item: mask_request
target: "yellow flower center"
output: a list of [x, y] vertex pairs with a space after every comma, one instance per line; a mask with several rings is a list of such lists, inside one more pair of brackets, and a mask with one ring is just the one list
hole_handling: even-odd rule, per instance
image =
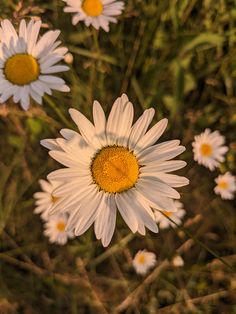
[[201, 153], [204, 157], [208, 157], [212, 155], [212, 146], [208, 144], [202, 144], [200, 148]]
[[221, 181], [218, 183], [218, 187], [222, 189], [227, 189], [228, 187], [228, 183], [225, 181]]
[[56, 226], [56, 227], [59, 232], [64, 232], [65, 230], [66, 225], [65, 224], [64, 222], [58, 222]]
[[6, 62], [4, 70], [4, 74], [5, 74], [7, 80], [11, 82], [13, 84], [21, 86], [26, 85], [38, 79], [40, 72], [39, 64], [38, 63], [36, 59], [32, 56], [27, 54], [16, 54], [8, 59]]
[[174, 212], [164, 211], [163, 210], [164, 215], [168, 217], [171, 217], [173, 213]]
[[95, 182], [100, 188], [106, 192], [113, 193], [119, 193], [129, 189], [133, 187], [138, 179], [139, 173], [139, 165], [137, 160], [133, 153], [127, 149], [123, 147], [115, 146], [107, 147], [100, 150], [95, 157], [91, 165], [92, 176]]
[[95, 17], [101, 15], [101, 14], [103, 10], [103, 5], [101, 1], [102, 0], [84, 0], [82, 6], [83, 11], [89, 16]]
[[140, 264], [144, 264], [145, 262], [145, 258], [144, 254], [140, 254], [138, 257], [138, 263]]

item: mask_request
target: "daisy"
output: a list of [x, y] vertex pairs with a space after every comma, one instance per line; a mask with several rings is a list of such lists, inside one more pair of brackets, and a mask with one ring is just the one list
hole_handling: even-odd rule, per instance
[[66, 214], [61, 214], [59, 215], [54, 215], [50, 216], [45, 224], [45, 226], [44, 235], [48, 237], [50, 242], [53, 243], [58, 243], [56, 244], [62, 245], [66, 244], [68, 239], [74, 237], [74, 233], [70, 231], [66, 231], [66, 227], [68, 219], [68, 215]]
[[[183, 216], [187, 213], [186, 212], [183, 208], [183, 204], [181, 202], [177, 201], [174, 202], [177, 210], [175, 212], [165, 211], [160, 212], [158, 211], [155, 212], [155, 217], [156, 221], [159, 225], [160, 229], [165, 229], [171, 227], [169, 226], [176, 227], [175, 223], [179, 225], [180, 224], [181, 224]], [[171, 220], [175, 221], [173, 222], [168, 219], [168, 216]]]
[[153, 232], [158, 232], [152, 208], [171, 212], [176, 210], [174, 199], [180, 198], [179, 193], [172, 187], [180, 187], [189, 183], [188, 179], [168, 173], [186, 166], [184, 161], [171, 159], [182, 153], [185, 149], [177, 139], [153, 145], [161, 137], [167, 126], [167, 119], [163, 119], [147, 131], [155, 112], [153, 108], [146, 110], [132, 127], [134, 112], [133, 106], [126, 95], [122, 95], [115, 102], [107, 120], [100, 104], [96, 100], [93, 105], [93, 112], [94, 126], [83, 114], [72, 108], [69, 112], [80, 133], [65, 128], [60, 132], [64, 138], [44, 140], [40, 143], [50, 149], [49, 155], [66, 167], [53, 172], [47, 177], [51, 180], [64, 181], [62, 185], [54, 190], [53, 195], [63, 199], [53, 206], [52, 212], [63, 212], [68, 209], [72, 212], [67, 226], [72, 228], [78, 236], [82, 234], [95, 222], [95, 232], [97, 239], [101, 239], [104, 246], [108, 245], [114, 232], [116, 220], [116, 214], [117, 208], [126, 223], [133, 232], [138, 232], [144, 236], [146, 227]]
[[151, 252], [147, 252], [146, 250], [141, 250], [139, 251], [138, 251], [133, 260], [133, 267], [134, 267], [137, 274], [145, 275], [151, 267], [152, 268], [156, 263], [156, 256], [155, 254]]
[[65, 81], [62, 79], [52, 74], [62, 72], [69, 70], [68, 66], [62, 65], [55, 65], [64, 58], [67, 48], [62, 47], [58, 48], [61, 42], [56, 41], [60, 33], [60, 30], [46, 32], [38, 41], [39, 32], [41, 27], [41, 21], [34, 22], [32, 19], [28, 24], [23, 19], [20, 23], [18, 34], [9, 20], [4, 20], [1, 22], [0, 33], [0, 102], [3, 103], [13, 96], [14, 103], [20, 102], [21, 106], [24, 110], [28, 110], [30, 103], [30, 95], [37, 103], [42, 104], [42, 96], [46, 93], [51, 95], [53, 89], [65, 92], [70, 91], [69, 87], [65, 85]]
[[224, 199], [230, 199], [228, 200], [234, 199], [234, 193], [236, 190], [236, 177], [234, 176], [229, 172], [228, 172], [223, 175], [219, 175], [215, 180], [215, 181], [217, 184], [214, 190], [216, 194], [220, 194], [221, 198]]
[[194, 137], [195, 141], [192, 143], [194, 155], [194, 160], [208, 168], [212, 171], [217, 167], [219, 166], [220, 162], [222, 162], [225, 160], [224, 155], [228, 150], [228, 147], [222, 145], [225, 143], [225, 138], [217, 131], [211, 132], [211, 130], [207, 129], [202, 133]]
[[74, 13], [72, 20], [72, 24], [75, 25], [80, 21], [84, 21], [86, 26], [92, 25], [97, 31], [100, 27], [107, 32], [109, 31], [109, 23], [117, 23], [117, 16], [121, 14], [124, 8], [124, 1], [108, 0], [63, 0], [68, 6], [64, 8], [64, 12]]
[[48, 181], [44, 180], [39, 180], [40, 188], [41, 186], [42, 191], [34, 194], [34, 198], [36, 199], [35, 205], [36, 203], [36, 207], [34, 211], [36, 214], [40, 214], [42, 219], [46, 221], [47, 219], [48, 221], [50, 211], [53, 206], [59, 199], [53, 196], [53, 193], [54, 189], [61, 185], [61, 182], [51, 181], [53, 180]]

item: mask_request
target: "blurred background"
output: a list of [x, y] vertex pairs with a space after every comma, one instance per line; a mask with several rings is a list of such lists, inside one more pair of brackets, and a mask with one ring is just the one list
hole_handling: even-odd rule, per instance
[[[17, 26], [22, 18], [42, 18], [45, 33], [48, 29], [60, 29], [62, 42], [73, 56], [70, 70], [62, 76], [71, 88], [71, 93], [55, 93], [50, 97], [45, 97], [43, 106], [32, 103], [30, 110], [26, 112], [11, 101], [0, 105], [0, 294], [0, 313], [136, 313], [203, 313], [236, 314], [236, 278], [235, 274], [236, 258], [236, 210], [234, 201], [224, 201], [214, 193], [215, 178], [228, 170], [236, 175], [236, 0], [169, 0], [165, 1], [149, 0], [129, 0], [117, 25], [111, 24], [109, 33], [86, 27], [83, 23], [72, 26], [71, 15], [63, 12], [64, 2], [60, 0], [1, 0], [0, 19], [8, 18]], [[187, 212], [181, 228], [170, 228], [155, 234], [150, 232], [144, 237], [131, 233], [123, 221], [118, 217], [115, 234], [109, 247], [105, 249], [94, 237], [93, 227], [81, 237], [71, 240], [64, 246], [51, 244], [43, 234], [43, 225], [39, 216], [32, 213], [35, 207], [32, 195], [39, 190], [38, 179], [45, 179], [49, 172], [60, 166], [47, 155], [47, 150], [39, 145], [40, 139], [57, 137], [61, 128], [67, 127], [76, 129], [69, 117], [68, 109], [73, 106], [91, 119], [93, 99], [99, 100], [107, 114], [112, 106], [112, 102], [125, 91], [134, 105], [136, 118], [148, 107], [156, 108], [155, 122], [164, 117], [170, 120], [162, 140], [178, 138], [187, 149], [181, 156], [189, 165], [178, 173], [190, 178], [190, 185], [180, 189], [181, 199]], [[224, 162], [218, 170], [212, 172], [193, 161], [192, 147], [193, 137], [206, 129], [219, 130], [225, 136], [229, 151]], [[157, 264], [146, 276], [137, 275], [132, 265], [132, 260], [137, 250], [146, 249], [157, 254]], [[184, 261], [184, 266], [176, 267], [171, 260], [179, 253]], [[224, 264], [217, 256], [224, 258]]]

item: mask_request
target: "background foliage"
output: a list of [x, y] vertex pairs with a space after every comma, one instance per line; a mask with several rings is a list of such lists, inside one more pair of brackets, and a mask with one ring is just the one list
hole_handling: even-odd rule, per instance
[[[236, 144], [236, 0], [170, 0], [166, 1], [146, 0], [128, 0], [124, 14], [117, 25], [112, 25], [110, 33], [86, 28], [82, 23], [75, 27], [71, 25], [71, 16], [63, 12], [64, 1], [25, 0], [19, 2], [15, 0], [1, 0], [0, 18], [10, 18], [17, 25], [21, 18], [40, 17], [43, 21], [45, 30], [58, 28], [62, 31], [61, 38], [75, 58], [70, 70], [64, 77], [73, 91], [67, 94], [56, 93], [50, 98], [45, 97], [43, 107], [33, 104], [26, 113], [10, 101], [0, 106], [0, 160], [0, 313], [195, 313], [236, 313], [236, 278], [234, 269], [236, 262], [235, 208], [233, 202], [223, 201], [213, 193], [215, 176], [228, 170], [235, 174]], [[33, 214], [34, 204], [33, 193], [39, 189], [37, 181], [58, 166], [39, 144], [40, 139], [57, 136], [62, 127], [74, 127], [69, 118], [68, 109], [73, 106], [91, 118], [91, 106], [94, 99], [101, 101], [107, 113], [114, 100], [123, 92], [127, 93], [135, 106], [136, 116], [151, 106], [157, 109], [156, 120], [164, 116], [169, 119], [169, 126], [164, 139], [179, 138], [187, 148], [182, 158], [188, 162], [188, 166], [181, 172], [190, 179], [191, 184], [181, 190], [182, 200], [187, 211], [184, 229], [170, 229], [156, 234], [148, 233], [146, 237], [131, 234], [120, 218], [111, 245], [105, 250], [96, 239], [92, 229], [79, 238], [71, 241], [65, 246], [50, 245], [42, 233], [43, 227], [39, 217]], [[193, 137], [208, 127], [221, 132], [225, 137], [230, 148], [226, 161], [218, 171], [210, 172], [193, 161], [191, 144]], [[145, 278], [137, 276], [132, 267], [132, 258], [137, 251], [144, 248], [157, 254], [157, 266]], [[177, 252], [184, 258], [185, 267], [176, 269], [170, 262]], [[228, 265], [223, 264], [216, 255], [221, 256]]]

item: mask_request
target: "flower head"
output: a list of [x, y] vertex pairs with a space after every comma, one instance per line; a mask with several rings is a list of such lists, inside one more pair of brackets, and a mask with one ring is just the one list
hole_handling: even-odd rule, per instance
[[[156, 221], [159, 225], [160, 229], [165, 229], [171, 227], [169, 226], [176, 227], [175, 223], [179, 225], [180, 224], [181, 224], [183, 216], [187, 213], [186, 212], [183, 208], [183, 204], [180, 202], [176, 200], [174, 202], [177, 210], [175, 212], [165, 211], [159, 212], [161, 211], [156, 211], [155, 213], [155, 217]], [[170, 221], [168, 218], [168, 217], [171, 219]], [[171, 221], [172, 219], [173, 221], [173, 222]]]
[[221, 198], [224, 199], [230, 199], [228, 200], [234, 199], [234, 194], [236, 191], [236, 177], [231, 174], [230, 172], [227, 172], [223, 175], [219, 175], [215, 180], [215, 181], [217, 184], [214, 190], [216, 194], [220, 194]]
[[147, 250], [141, 250], [139, 251], [138, 251], [133, 260], [133, 266], [138, 274], [145, 275], [148, 271], [150, 269], [156, 264], [156, 256], [154, 253], [146, 251]]
[[124, 8], [124, 1], [108, 0], [63, 0], [67, 5], [64, 10], [65, 12], [74, 13], [72, 20], [73, 25], [76, 25], [80, 21], [84, 21], [87, 27], [91, 25], [96, 29], [103, 28], [107, 33], [109, 30], [109, 22], [116, 23], [117, 21], [117, 16], [121, 14]]
[[66, 244], [69, 238], [73, 238], [74, 236], [73, 232], [69, 231], [66, 230], [66, 227], [68, 219], [68, 215], [66, 214], [58, 214], [60, 215], [55, 215], [49, 216], [47, 222], [46, 220], [44, 234], [48, 237], [50, 242], [52, 243], [56, 243], [60, 245], [62, 245]]
[[57, 182], [52, 180], [48, 181], [44, 180], [39, 180], [39, 183], [42, 190], [41, 192], [36, 192], [34, 195], [35, 200], [36, 198], [35, 204], [36, 202], [36, 207], [34, 211], [36, 214], [40, 214], [42, 219], [46, 221], [48, 220], [51, 209], [58, 201], [60, 199], [54, 196], [53, 197], [53, 193], [54, 189], [61, 185], [61, 182]]
[[0, 45], [0, 102], [3, 103], [12, 96], [15, 103], [20, 102], [23, 109], [26, 110], [30, 107], [30, 95], [37, 103], [42, 104], [42, 96], [46, 93], [51, 95], [53, 89], [65, 92], [69, 92], [69, 87], [66, 86], [64, 80], [52, 74], [66, 71], [70, 68], [64, 65], [55, 65], [64, 58], [67, 48], [62, 47], [58, 48], [61, 42], [56, 41], [61, 31], [49, 31], [38, 40], [39, 33], [41, 26], [41, 21], [34, 22], [32, 19], [27, 25], [24, 19], [20, 23], [18, 34], [9, 20], [2, 20], [0, 30], [0, 36], [1, 40]]
[[53, 191], [54, 196], [64, 198], [61, 206], [60, 199], [51, 211], [63, 212], [68, 209], [71, 213], [68, 223], [68, 227], [74, 230], [77, 236], [82, 235], [95, 221], [95, 233], [97, 238], [102, 240], [104, 246], [108, 245], [114, 232], [116, 220], [116, 214], [117, 208], [132, 232], [138, 232], [143, 235], [145, 234], [145, 227], [154, 232], [158, 231], [154, 216], [153, 209], [163, 210], [172, 212], [176, 210], [174, 199], [180, 198], [179, 193], [173, 188], [188, 185], [188, 180], [184, 177], [177, 176], [169, 173], [185, 166], [186, 162], [178, 160], [170, 160], [186, 150], [177, 139], [153, 145], [161, 136], [167, 127], [167, 119], [162, 119], [149, 130], [148, 129], [154, 115], [154, 109], [147, 109], [132, 127], [134, 110], [126, 95], [122, 95], [115, 102], [107, 120], [100, 104], [95, 100], [93, 107], [94, 126], [83, 114], [73, 108], [69, 110], [71, 116], [78, 127], [80, 133], [67, 129], [60, 131], [64, 138], [44, 140], [40, 143], [50, 149], [49, 155], [66, 167], [53, 172], [47, 177], [52, 180], [65, 182]]
[[212, 171], [217, 167], [218, 167], [220, 162], [223, 162], [225, 158], [224, 157], [225, 153], [228, 151], [228, 147], [222, 145], [225, 143], [225, 138], [217, 131], [212, 132], [208, 129], [207, 128], [204, 132], [199, 135], [195, 136], [195, 141], [192, 143], [194, 155], [194, 160], [208, 168]]

